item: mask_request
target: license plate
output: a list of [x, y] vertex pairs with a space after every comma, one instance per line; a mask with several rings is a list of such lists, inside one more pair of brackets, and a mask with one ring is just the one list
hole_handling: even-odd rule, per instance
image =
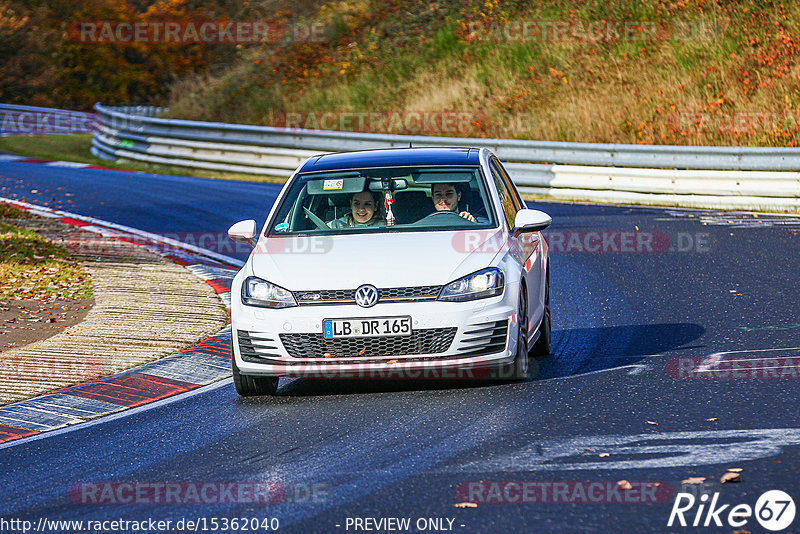
[[323, 338], [381, 337], [390, 336], [410, 336], [412, 333], [411, 316], [397, 317], [360, 318], [346, 319], [327, 319], [323, 321]]

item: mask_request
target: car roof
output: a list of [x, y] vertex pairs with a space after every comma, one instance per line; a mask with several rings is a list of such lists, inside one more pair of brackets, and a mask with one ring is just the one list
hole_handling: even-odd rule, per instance
[[479, 149], [473, 148], [439, 147], [401, 148], [382, 149], [326, 154], [310, 158], [298, 172], [304, 173], [309, 172], [332, 171], [360, 168], [370, 168], [404, 166], [425, 166], [429, 165], [444, 166], [479, 166]]

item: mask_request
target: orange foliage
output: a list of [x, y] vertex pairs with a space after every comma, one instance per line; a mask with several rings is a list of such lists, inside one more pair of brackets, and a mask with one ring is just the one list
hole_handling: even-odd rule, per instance
[[236, 4], [209, 0], [210, 9], [187, 8], [185, 0], [159, 0], [153, 3], [134, 0], [90, 0], [82, 2], [71, 0], [12, 0], [0, 9], [0, 102], [39, 105], [89, 110], [95, 102], [114, 104], [165, 103], [171, 84], [178, 78], [191, 73], [204, 72], [212, 62], [232, 61], [237, 53], [234, 45], [202, 42], [185, 43], [143, 42], [92, 42], [80, 36], [79, 24], [96, 22], [131, 23], [165, 21], [225, 20]]

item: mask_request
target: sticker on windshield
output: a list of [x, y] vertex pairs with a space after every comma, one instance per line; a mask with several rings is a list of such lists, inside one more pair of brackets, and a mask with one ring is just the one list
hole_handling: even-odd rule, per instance
[[289, 229], [289, 224], [284, 222], [285, 223], [280, 223], [278, 224], [274, 227], [275, 231], [279, 232], [283, 232]]
[[323, 181], [323, 190], [341, 190], [343, 187], [343, 183], [344, 183], [343, 179], [328, 179]]

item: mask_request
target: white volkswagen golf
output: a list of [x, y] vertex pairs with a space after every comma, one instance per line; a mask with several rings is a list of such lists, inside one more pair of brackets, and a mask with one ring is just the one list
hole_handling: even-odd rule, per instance
[[550, 353], [550, 323], [548, 246], [540, 232], [552, 222], [548, 214], [528, 208], [499, 160], [487, 149], [453, 148], [406, 148], [330, 154], [310, 158], [299, 167], [285, 185], [259, 233], [255, 220], [237, 222], [227, 232], [233, 240], [254, 244], [254, 251], [233, 281], [231, 310], [234, 384], [239, 395], [275, 394], [279, 376], [338, 378], [472, 378], [486, 376], [482, 371], [500, 369], [498, 375], [521, 379], [528, 375], [528, 356]]

